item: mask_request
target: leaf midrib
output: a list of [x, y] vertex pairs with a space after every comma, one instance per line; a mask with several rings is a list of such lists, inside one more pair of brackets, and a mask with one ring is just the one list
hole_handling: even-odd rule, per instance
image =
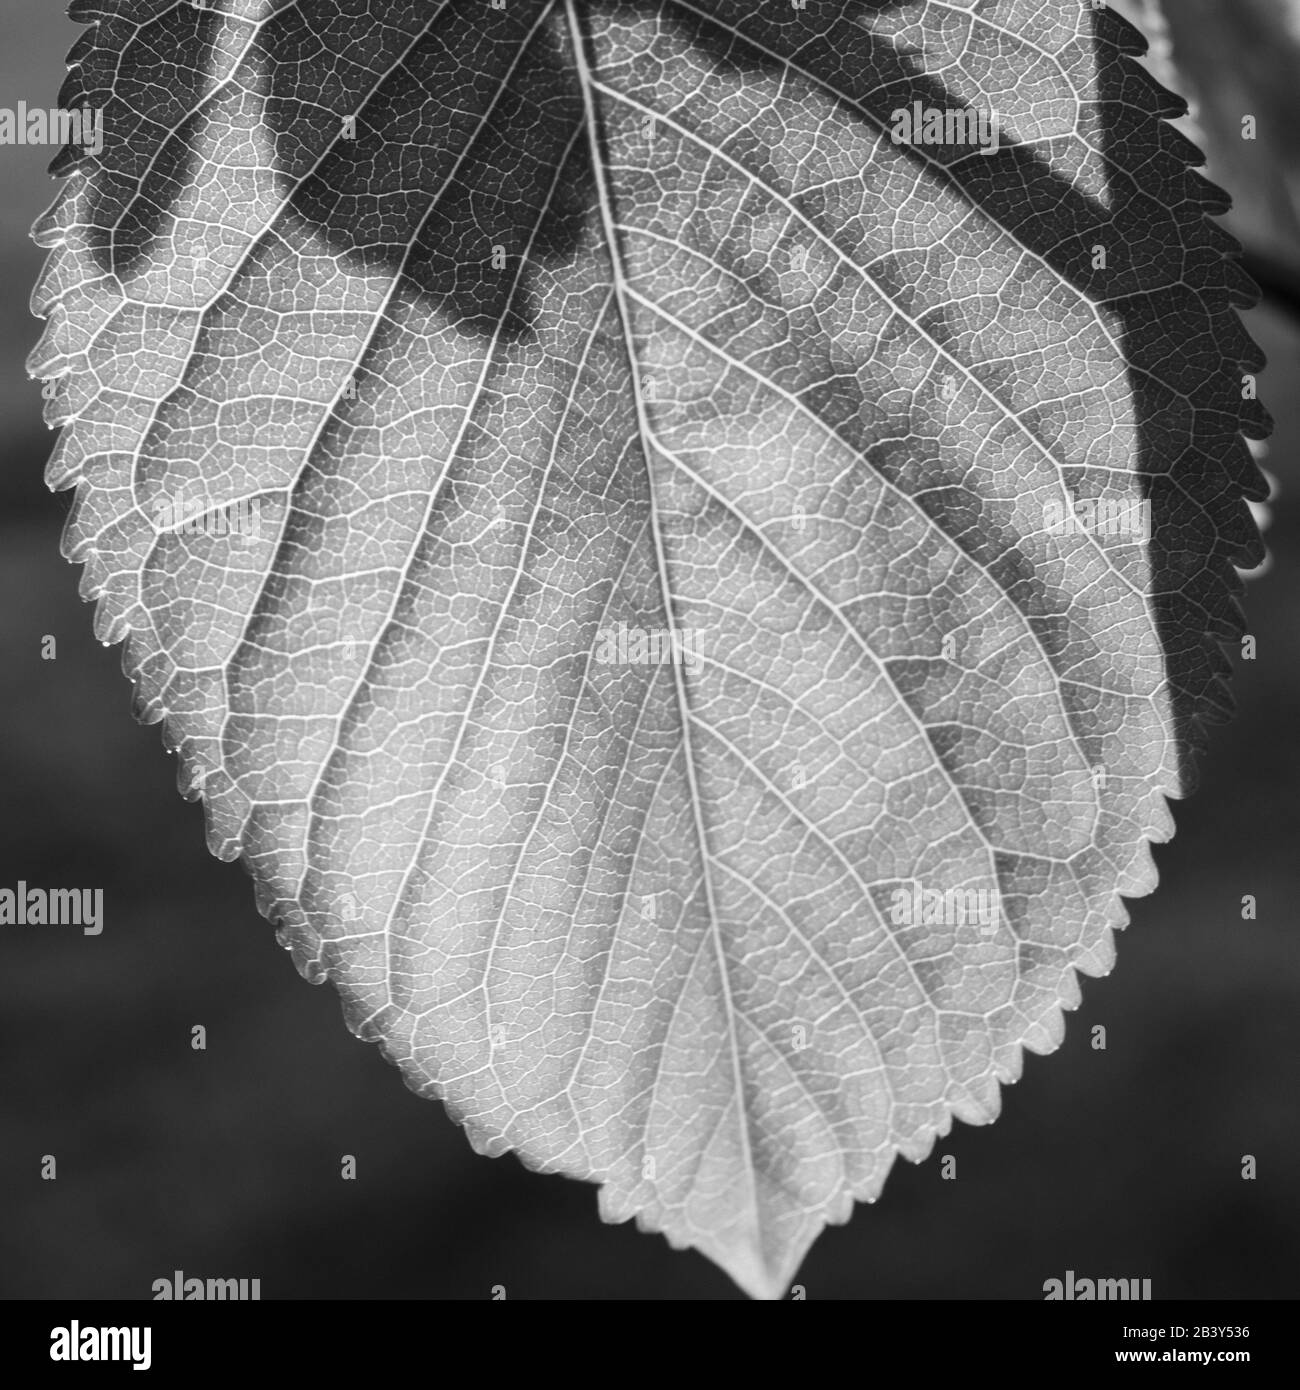
[[[614, 208], [609, 192], [595, 102], [595, 84], [587, 58], [586, 41], [575, 0], [564, 0], [570, 42], [583, 103], [583, 122], [587, 135], [602, 229], [609, 261], [645, 470], [653, 547], [665, 623], [674, 635], [678, 629], [669, 585], [652, 464], [653, 435], [646, 415], [632, 331], [621, 249], [614, 221]], [[727, 1029], [739, 1134], [742, 1143], [747, 1205], [756, 1252], [762, 1261], [762, 1223], [758, 1205], [750, 1122], [736, 1027], [737, 1010], [733, 1001], [727, 954], [723, 947], [711, 873], [707, 833], [703, 824], [690, 731], [691, 716], [680, 663], [669, 661], [681, 732], [680, 752], [685, 769], [708, 917], [708, 932], [712, 939]], [[689, 987], [692, 970], [683, 979], [683, 989]]]

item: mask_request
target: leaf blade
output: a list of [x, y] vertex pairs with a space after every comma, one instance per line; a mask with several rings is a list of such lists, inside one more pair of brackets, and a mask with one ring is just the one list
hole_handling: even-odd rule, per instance
[[[1166, 356], [1158, 327], [1135, 353], [1131, 297], [1170, 309], [1169, 273], [1131, 236], [1138, 198], [1089, 142], [1122, 105], [1138, 109], [1139, 159], [1176, 188], [1179, 151], [1161, 144], [1152, 89], [1100, 90], [1123, 42], [1093, 36], [1086, 19], [1004, 11], [1002, 24], [947, 6], [833, 6], [771, 18], [736, 5], [577, 6], [566, 0], [472, 20], [453, 5], [402, 14], [331, 94], [330, 120], [382, 107], [389, 125], [345, 145], [284, 77], [306, 39], [330, 34], [343, 67], [365, 7], [241, 5], [194, 23], [203, 111], [172, 151], [163, 138], [132, 194], [81, 184], [43, 234], [57, 248], [38, 301], [53, 319], [34, 366], [64, 383], [52, 418], [70, 420], [50, 481], [83, 481], [69, 535], [100, 598], [100, 634], [123, 635], [144, 708], [203, 776], [214, 850], [249, 859], [260, 898], [305, 975], [337, 983], [353, 1030], [378, 1042], [418, 1092], [440, 1095], [480, 1148], [602, 1183], [602, 1211], [700, 1247], [756, 1296], [779, 1296], [820, 1228], [878, 1192], [896, 1151], [919, 1160], [956, 1118], [990, 1120], [1027, 1047], [1055, 1047], [1082, 972], [1108, 969], [1120, 901], [1155, 885], [1146, 841], [1172, 832], [1164, 798], [1182, 786], [1180, 724], [1218, 698], [1201, 644], [1177, 672], [1150, 597], [1168, 577], [1153, 549], [1043, 533], [1045, 506], [1066, 491], [1139, 499], [1149, 418], [1199, 435], [1207, 456], [1244, 425], [1224, 386], [1233, 340], [1196, 376], [1164, 366], [1160, 387], [1193, 384], [1191, 412], [1147, 404], [1133, 378]], [[893, 102], [913, 93], [1007, 113], [1015, 142], [1000, 157], [895, 145], [886, 138]], [[267, 498], [268, 528], [241, 557], [230, 537], [150, 535], [139, 514], [179, 479], [214, 484], [222, 507], [249, 493]], [[1156, 253], [1179, 251], [1219, 338], [1235, 289], [1194, 195], [1158, 229]], [[115, 268], [123, 293], [91, 271], [103, 228], [165, 185], [176, 206]], [[890, 919], [920, 885], [1006, 904], [998, 926]], [[699, 636], [692, 663], [599, 659], [609, 631]], [[1251, 545], [1245, 522], [1198, 500], [1222, 558]], [[1086, 237], [1099, 227], [1144, 263], [1097, 274]], [[1226, 455], [1203, 473], [1210, 498], [1251, 487], [1245, 464]], [[454, 63], [471, 73], [465, 110], [441, 96]], [[220, 215], [208, 211], [195, 171], [217, 170]]]

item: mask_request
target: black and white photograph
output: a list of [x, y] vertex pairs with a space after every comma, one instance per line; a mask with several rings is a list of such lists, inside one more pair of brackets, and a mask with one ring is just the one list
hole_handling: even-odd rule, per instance
[[5, 0], [0, 20], [0, 356], [4, 795], [0, 818], [0, 1317], [40, 1378], [73, 1361], [173, 1376], [243, 1356], [267, 1302], [345, 1302], [361, 1343], [395, 1302], [878, 1302], [914, 1350], [943, 1304], [953, 1340], [1076, 1336], [1087, 1366], [1285, 1362], [1285, 1307], [1300, 1294], [1300, 383], [1300, 0], [73, 0]]

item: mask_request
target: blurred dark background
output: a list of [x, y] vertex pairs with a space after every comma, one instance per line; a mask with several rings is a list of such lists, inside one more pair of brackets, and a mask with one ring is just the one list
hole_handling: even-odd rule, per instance
[[[0, 148], [0, 248], [7, 291], [0, 301], [0, 420], [7, 456], [0, 483], [5, 768], [0, 817], [0, 884], [103, 886], [107, 927], [94, 939], [70, 929], [0, 928], [0, 1296], [149, 1298], [152, 1281], [172, 1274], [261, 1278], [263, 1298], [487, 1298], [498, 1284], [513, 1298], [740, 1298], [726, 1277], [696, 1253], [673, 1253], [661, 1238], [599, 1223], [594, 1188], [477, 1157], [438, 1106], [415, 1099], [374, 1049], [347, 1034], [334, 992], [306, 986], [256, 910], [246, 875], [207, 856], [199, 807], [181, 802], [157, 730], [134, 725], [117, 649], [101, 649], [57, 543], [70, 495], [50, 496], [40, 478], [52, 442], [21, 364], [40, 331], [26, 304], [42, 258], [26, 231], [56, 191], [44, 173], [52, 150]], [[1084, 982], [1084, 1002], [1053, 1057], [1031, 1058], [992, 1129], [958, 1128], [936, 1151], [957, 1156], [957, 1180], [943, 1181], [937, 1161], [897, 1167], [880, 1201], [819, 1240], [798, 1277], [811, 1298], [1041, 1298], [1043, 1280], [1065, 1274], [1151, 1278], [1156, 1298], [1296, 1297], [1300, 1292], [1300, 964], [1295, 927], [1300, 871], [1294, 802], [1300, 769], [1300, 618], [1295, 600], [1300, 541], [1294, 460], [1300, 440], [1300, 325], [1284, 303], [1295, 292], [1282, 275], [1248, 325], [1270, 358], [1260, 391], [1279, 422], [1267, 463], [1282, 485], [1269, 538], [1273, 565], [1246, 596], [1259, 658], [1236, 666], [1237, 722], [1214, 733], [1198, 796], [1176, 807], [1177, 838], [1156, 852], [1163, 885], [1135, 904], [1112, 979]], [[53, 0], [7, 0], [0, 103], [51, 106], [75, 30]], [[1295, 66], [1275, 53], [1272, 70], [1296, 105]], [[341, 1155], [357, 1156], [357, 1181], [340, 1180]], [[1258, 920], [1241, 920], [1242, 895], [1256, 895]], [[41, 1180], [43, 1154], [57, 1156], [57, 1181]], [[190, 1050], [193, 1025], [207, 1027], [207, 1051]], [[1089, 1046], [1095, 1024], [1107, 1027], [1107, 1050]], [[1257, 1179], [1242, 1180], [1244, 1154], [1256, 1156]], [[41, 660], [45, 636], [57, 639], [57, 660]], [[1210, 172], [1231, 189], [1232, 168]]]

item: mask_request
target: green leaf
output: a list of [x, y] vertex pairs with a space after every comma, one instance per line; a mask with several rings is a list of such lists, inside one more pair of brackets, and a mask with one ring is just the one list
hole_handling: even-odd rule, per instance
[[[56, 382], [51, 486], [78, 489], [66, 539], [104, 641], [122, 640], [139, 710], [182, 755], [182, 789], [205, 797], [212, 851], [250, 867], [261, 906], [308, 979], [334, 981], [354, 1031], [379, 1043], [415, 1091], [441, 1097], [480, 1151], [601, 1183], [601, 1210], [702, 1250], [754, 1296], [779, 1297], [820, 1229], [878, 1194], [897, 1153], [919, 1161], [954, 1121], [989, 1122], [1026, 1049], [1054, 1049], [1083, 974], [1107, 972], [1127, 896], [1155, 886], [1148, 841], [1167, 839], [1204, 721], [1227, 712], [1222, 644], [1240, 632], [1234, 568], [1260, 559], [1245, 500], [1263, 493], [1241, 436], [1266, 426], [1241, 377], [1260, 363], [1235, 314], [1252, 290], [1210, 214], [1225, 200], [1187, 167], [1196, 152], [1161, 119], [1182, 108], [1134, 63], [1135, 31], [1087, 4], [527, 0], [440, 3], [86, 0], [64, 103], [105, 108], [105, 151], [63, 155], [69, 185], [35, 233], [52, 254], [34, 303], [50, 322], [31, 369]], [[915, 104], [957, 117], [943, 145], [896, 139]]]

